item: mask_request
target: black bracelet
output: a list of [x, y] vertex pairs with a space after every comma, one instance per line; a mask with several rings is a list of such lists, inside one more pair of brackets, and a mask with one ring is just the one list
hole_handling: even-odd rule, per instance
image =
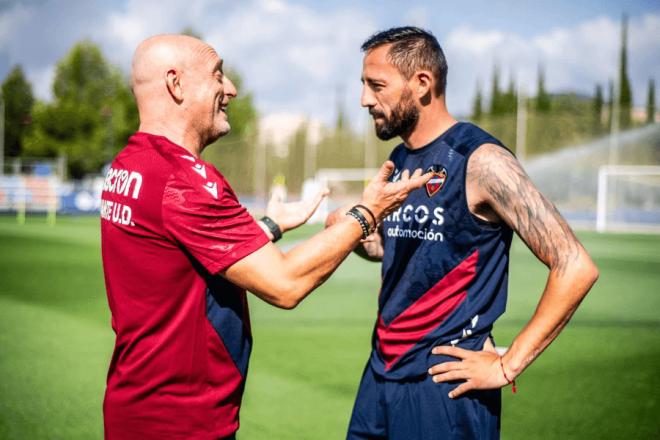
[[377, 221], [375, 216], [371, 210], [367, 207], [361, 204], [358, 204], [353, 207], [357, 208], [361, 208], [363, 209], [369, 214], [373, 221], [373, 227], [375, 228], [377, 224]]
[[366, 239], [371, 233], [369, 224], [366, 218], [362, 212], [356, 207], [352, 207], [346, 214], [356, 219], [360, 225], [362, 232], [362, 239]]
[[271, 218], [267, 216], [263, 216], [260, 220], [261, 222], [265, 224], [273, 236], [273, 242], [277, 242], [282, 236], [282, 232], [280, 228]]

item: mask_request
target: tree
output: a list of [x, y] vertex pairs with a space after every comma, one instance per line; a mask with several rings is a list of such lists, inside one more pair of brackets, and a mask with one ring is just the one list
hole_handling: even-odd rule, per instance
[[477, 80], [476, 93], [473, 105], [472, 118], [473, 120], [478, 121], [482, 118], [483, 114], [483, 110], [482, 108], [483, 104], [482, 102], [483, 100], [481, 88], [481, 84]]
[[538, 72], [537, 88], [536, 105], [536, 110], [540, 112], [546, 112], [550, 111], [551, 107], [551, 101], [549, 96], [545, 88], [545, 77], [543, 65], [539, 65]]
[[26, 151], [33, 155], [42, 156], [67, 155], [70, 176], [79, 178], [88, 173], [98, 172], [125, 144], [130, 134], [136, 130], [138, 125], [137, 108], [127, 83], [117, 68], [107, 63], [99, 47], [89, 41], [84, 41], [75, 45], [71, 50], [57, 65], [53, 88], [54, 101], [50, 103], [40, 103], [35, 107], [34, 118], [34, 130], [26, 141]]
[[491, 93], [490, 114], [494, 116], [501, 114], [501, 92], [499, 88], [499, 67], [496, 65], [493, 70], [492, 82]]
[[613, 117], [614, 107], [615, 96], [614, 95], [614, 83], [611, 79], [609, 82], [609, 91], [608, 110], [607, 125], [607, 129], [609, 132], [612, 128]]
[[237, 91], [237, 97], [231, 100], [227, 110], [228, 118], [231, 126], [231, 130], [230, 134], [234, 137], [243, 137], [252, 134], [256, 127], [257, 112], [253, 102], [253, 96], [252, 92], [243, 90], [244, 86], [243, 80], [238, 71], [231, 69], [227, 69], [225, 74], [231, 81], [234, 85]]
[[647, 117], [646, 122], [651, 123], [655, 122], [655, 87], [654, 80], [650, 78], [648, 87], [647, 104], [647, 110], [646, 108]]
[[515, 87], [515, 82], [513, 76], [510, 79], [508, 88], [506, 92], [502, 95], [501, 100], [502, 113], [515, 113], [517, 106], [517, 93]]
[[5, 122], [4, 126], [5, 146], [5, 154], [8, 156], [18, 156], [22, 153], [23, 138], [27, 132], [32, 121], [32, 111], [35, 101], [30, 83], [27, 80], [20, 65], [16, 65], [7, 76], [2, 84], [2, 99], [4, 102], [4, 108]]
[[630, 127], [631, 123], [632, 99], [632, 94], [630, 84], [627, 73], [627, 33], [628, 27], [627, 16], [624, 15], [622, 19], [622, 33], [620, 59], [620, 69], [619, 73], [620, 85], [619, 91], [620, 127], [623, 129]]
[[597, 84], [595, 90], [595, 95], [593, 103], [594, 117], [594, 132], [596, 133], [600, 132], [602, 124], [601, 121], [604, 103], [603, 98], [603, 92], [601, 84]]

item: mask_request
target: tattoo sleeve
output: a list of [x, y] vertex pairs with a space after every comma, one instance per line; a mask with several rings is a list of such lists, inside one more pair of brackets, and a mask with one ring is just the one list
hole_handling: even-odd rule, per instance
[[578, 259], [581, 245], [566, 222], [552, 203], [543, 196], [533, 184], [514, 156], [504, 148], [490, 144], [484, 144], [469, 159], [467, 174], [468, 184], [475, 188], [490, 208], [514, 230], [538, 258], [557, 273], [563, 274], [568, 266]]

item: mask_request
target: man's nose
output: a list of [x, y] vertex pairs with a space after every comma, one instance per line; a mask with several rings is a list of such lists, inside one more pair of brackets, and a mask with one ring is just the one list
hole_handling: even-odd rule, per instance
[[237, 92], [236, 88], [232, 82], [227, 76], [223, 76], [223, 80], [224, 94], [230, 97], [230, 98], [234, 98], [237, 96]]
[[360, 102], [362, 107], [372, 107], [376, 105], [376, 101], [373, 95], [373, 94], [365, 84], [362, 88], [361, 98]]

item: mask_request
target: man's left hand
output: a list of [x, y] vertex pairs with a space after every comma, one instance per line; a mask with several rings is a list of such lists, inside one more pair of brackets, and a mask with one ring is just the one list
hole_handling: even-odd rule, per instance
[[280, 228], [282, 232], [294, 229], [303, 224], [312, 216], [322, 201], [330, 192], [326, 189], [322, 189], [312, 199], [295, 202], [284, 203], [280, 194], [275, 191], [269, 201], [266, 210], [266, 215], [272, 219]]
[[450, 356], [460, 360], [445, 362], [432, 366], [427, 372], [433, 376], [433, 382], [447, 382], [461, 380], [465, 381], [449, 393], [449, 398], [455, 398], [471, 390], [478, 389], [493, 389], [500, 388], [508, 384], [503, 374], [499, 356], [494, 350], [487, 347], [481, 351], [474, 351], [452, 346], [437, 346], [432, 349], [432, 354]]

